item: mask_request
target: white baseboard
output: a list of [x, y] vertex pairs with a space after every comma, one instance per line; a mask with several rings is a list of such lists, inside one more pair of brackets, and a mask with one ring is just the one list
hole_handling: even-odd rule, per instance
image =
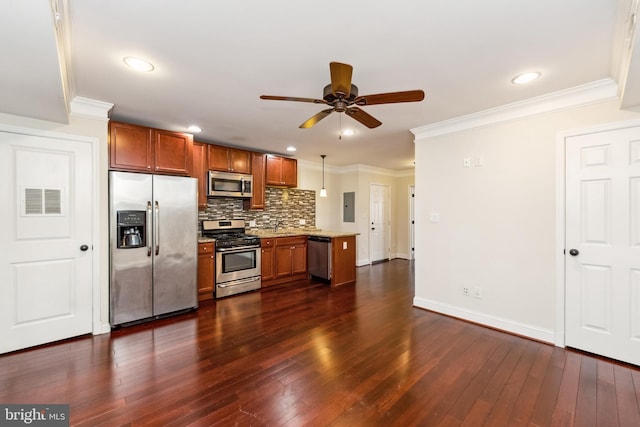
[[94, 329], [92, 333], [94, 334], [92, 335], [98, 335], [108, 333], [112, 332], [111, 331], [111, 329], [110, 324], [106, 323], [101, 323], [98, 329]]
[[543, 329], [535, 326], [525, 324], [511, 320], [505, 319], [479, 312], [477, 312], [431, 300], [417, 297], [414, 297], [413, 304], [414, 306], [468, 321], [533, 339], [555, 345], [556, 341], [555, 332], [552, 330]]
[[363, 259], [359, 260], [356, 261], [356, 266], [359, 267], [371, 264], [368, 258], [367, 259]]
[[396, 254], [392, 254], [391, 259], [398, 258], [403, 259], [410, 260], [410, 255], [405, 253], [394, 253]]

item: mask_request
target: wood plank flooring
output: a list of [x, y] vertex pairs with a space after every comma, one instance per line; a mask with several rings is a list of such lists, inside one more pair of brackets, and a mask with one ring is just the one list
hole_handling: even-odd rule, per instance
[[410, 261], [395, 260], [357, 269], [357, 284], [333, 288], [321, 283], [298, 283], [202, 304], [196, 312], [123, 329], [107, 335], [82, 337], [0, 357], [0, 403], [70, 403], [71, 424], [81, 426], [149, 425], [154, 426], [544, 426], [640, 426], [640, 368], [521, 338], [412, 307], [413, 273]]

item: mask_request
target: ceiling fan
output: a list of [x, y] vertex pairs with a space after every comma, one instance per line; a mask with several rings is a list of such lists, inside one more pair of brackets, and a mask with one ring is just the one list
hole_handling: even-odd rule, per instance
[[381, 122], [361, 109], [359, 106], [422, 101], [425, 97], [423, 90], [415, 90], [358, 96], [358, 87], [351, 83], [353, 66], [337, 62], [330, 62], [331, 84], [324, 87], [322, 99], [279, 96], [261, 95], [259, 99], [304, 102], [329, 105], [331, 108], [323, 110], [313, 116], [299, 126], [301, 128], [310, 128], [333, 112], [344, 113], [361, 123], [369, 128], [374, 128], [380, 126]]

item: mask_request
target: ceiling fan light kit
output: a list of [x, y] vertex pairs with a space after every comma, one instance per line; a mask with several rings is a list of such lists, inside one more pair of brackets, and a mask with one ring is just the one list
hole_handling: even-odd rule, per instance
[[264, 95], [260, 95], [260, 99], [315, 103], [327, 105], [331, 107], [319, 112], [301, 124], [299, 128], [310, 128], [333, 112], [344, 113], [369, 128], [376, 128], [383, 123], [367, 113], [359, 107], [369, 105], [411, 102], [418, 102], [423, 100], [425, 96], [423, 90], [416, 90], [359, 96], [357, 86], [351, 83], [353, 69], [351, 65], [331, 61], [330, 66], [331, 84], [325, 86], [323, 90], [323, 99]]

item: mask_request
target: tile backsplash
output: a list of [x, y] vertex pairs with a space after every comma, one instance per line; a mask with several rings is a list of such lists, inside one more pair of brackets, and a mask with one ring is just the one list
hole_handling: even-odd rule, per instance
[[[267, 187], [265, 193], [265, 210], [243, 210], [243, 200], [234, 198], [209, 198], [207, 209], [199, 213], [199, 220], [245, 219], [248, 229], [269, 229], [274, 227], [277, 222], [281, 222], [280, 228], [315, 228], [315, 219], [316, 205], [315, 207], [316, 194], [315, 190], [307, 190], [273, 187]], [[250, 221], [255, 221], [255, 226], [251, 225]], [[304, 226], [299, 223], [304, 220]]]

